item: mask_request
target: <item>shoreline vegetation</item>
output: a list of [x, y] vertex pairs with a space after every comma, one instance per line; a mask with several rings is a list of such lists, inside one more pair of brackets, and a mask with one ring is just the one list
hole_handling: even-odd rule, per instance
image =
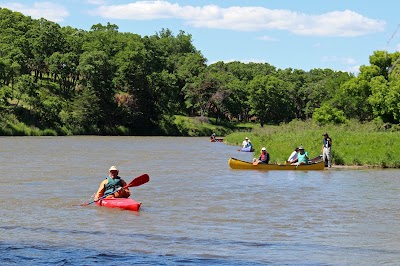
[[393, 128], [384, 128], [381, 123], [375, 122], [371, 122], [363, 124], [355, 121], [340, 125], [331, 125], [321, 126], [317, 125], [311, 121], [299, 121], [295, 120], [289, 123], [276, 126], [267, 126], [255, 128], [250, 132], [234, 132], [228, 135], [224, 139], [224, 143], [231, 145], [236, 145], [240, 146], [244, 138], [248, 137], [255, 148], [255, 157], [257, 157], [261, 147], [266, 147], [271, 157], [271, 163], [283, 163], [289, 156], [296, 146], [304, 145], [306, 150], [312, 158], [322, 154], [322, 133], [327, 132], [332, 139], [332, 168], [400, 168], [400, 157], [397, 156], [400, 149], [400, 132]]
[[[172, 129], [162, 136], [186, 136], [190, 137], [209, 136], [215, 131], [217, 137], [223, 137], [223, 142], [229, 145], [240, 146], [245, 137], [249, 137], [255, 149], [254, 157], [258, 157], [261, 147], [266, 147], [271, 157], [270, 163], [284, 163], [296, 146], [304, 145], [311, 158], [322, 154], [322, 133], [328, 132], [333, 141], [332, 148], [332, 168], [370, 169], [377, 168], [400, 168], [400, 157], [396, 155], [400, 148], [400, 131], [397, 125], [384, 124], [380, 121], [375, 121], [363, 123], [353, 120], [343, 124], [336, 125], [332, 124], [321, 126], [311, 120], [302, 121], [296, 120], [278, 125], [266, 125], [262, 127], [255, 123], [228, 123], [218, 122], [212, 118], [174, 116]], [[49, 129], [41, 130], [37, 128], [28, 126], [23, 123], [13, 124], [9, 122], [6, 126], [4, 122], [0, 127], [0, 131], [2, 136], [58, 136], [55, 130]], [[131, 135], [129, 134], [115, 134], [119, 135]]]

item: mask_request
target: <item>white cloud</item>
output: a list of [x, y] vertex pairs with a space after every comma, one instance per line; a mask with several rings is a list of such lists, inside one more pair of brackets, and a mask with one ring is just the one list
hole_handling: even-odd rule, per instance
[[333, 63], [341, 65], [340, 69], [339, 70], [346, 72], [352, 73], [358, 76], [360, 65], [357, 64], [357, 60], [353, 58], [349, 57], [328, 56], [325, 56], [321, 58], [321, 61], [324, 63]]
[[106, 1], [104, 0], [87, 0], [85, 1], [89, 4], [98, 5], [102, 5], [106, 4]]
[[264, 35], [265, 36], [261, 36], [256, 39], [269, 42], [275, 42], [279, 40], [277, 39], [276, 38]]
[[282, 30], [291, 32], [298, 35], [317, 36], [337, 36], [346, 37], [359, 36], [373, 33], [383, 31], [386, 24], [384, 21], [368, 18], [350, 10], [338, 11], [334, 11], [318, 15], [313, 15], [280, 9], [269, 9], [262, 7], [255, 7], [247, 6], [245, 7], [235, 6], [224, 8], [215, 5], [195, 6], [187, 5], [183, 6], [165, 1], [160, 0], [158, 1], [139, 1], [123, 5], [103, 5], [96, 8], [91, 14], [107, 18], [120, 19], [143, 20], [166, 19], [180, 19], [185, 21], [189, 25], [199, 28], [204, 28], [225, 29], [237, 31], [249, 31]]
[[360, 65], [354, 65], [354, 66], [347, 68], [349, 69], [343, 70], [346, 72], [353, 73], [354, 75], [358, 75], [360, 71]]
[[56, 22], [62, 22], [65, 18], [69, 16], [69, 12], [62, 6], [49, 2], [37, 2], [30, 6], [18, 3], [11, 3], [7, 3], [1, 4], [1, 7], [11, 9], [9, 10], [21, 12], [25, 15], [30, 16], [34, 19], [44, 18], [51, 21]]
[[313, 44], [312, 46], [313, 48], [317, 48], [321, 47], [321, 43], [318, 42], [318, 43]]
[[342, 64], [351, 65], [355, 64], [357, 62], [354, 58], [346, 57], [329, 56], [325, 56], [321, 58], [322, 63], [323, 62], [338, 62]]

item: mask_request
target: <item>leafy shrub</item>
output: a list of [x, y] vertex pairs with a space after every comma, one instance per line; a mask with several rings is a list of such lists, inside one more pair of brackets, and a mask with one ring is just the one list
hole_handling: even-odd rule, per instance
[[337, 124], [341, 124], [346, 123], [347, 120], [345, 116], [344, 112], [334, 107], [332, 107], [328, 104], [323, 104], [320, 108], [316, 108], [313, 114], [313, 121], [320, 125], [325, 125], [330, 123]]

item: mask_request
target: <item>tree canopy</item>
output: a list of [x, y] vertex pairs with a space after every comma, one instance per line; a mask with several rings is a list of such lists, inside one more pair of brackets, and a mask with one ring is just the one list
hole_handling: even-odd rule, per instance
[[3, 112], [0, 117], [3, 124], [12, 120], [34, 127], [53, 130], [60, 134], [166, 134], [159, 125], [169, 123], [173, 115], [212, 117], [220, 121], [256, 121], [262, 126], [268, 124], [277, 124], [295, 119], [312, 119], [318, 124], [335, 123], [345, 123], [350, 119], [356, 119], [362, 122], [378, 119], [385, 123], [399, 123], [400, 115], [400, 63], [400, 52], [375, 51], [369, 58], [370, 65], [360, 67], [360, 73], [356, 76], [350, 73], [328, 69], [313, 69], [309, 71], [298, 69], [279, 69], [267, 63], [218, 62], [207, 65], [207, 60], [193, 44], [191, 35], [181, 31], [175, 35], [167, 28], [151, 36], [142, 36], [132, 33], [122, 33], [118, 31], [118, 26], [110, 23], [93, 25], [89, 31], [68, 27], [62, 27], [56, 23], [43, 19], [36, 20], [4, 8], [0, 8], [0, 107]]

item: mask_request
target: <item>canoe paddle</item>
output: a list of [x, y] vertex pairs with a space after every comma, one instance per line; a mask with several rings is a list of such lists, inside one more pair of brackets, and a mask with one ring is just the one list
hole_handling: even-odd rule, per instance
[[[134, 187], [139, 186], [148, 182], [149, 180], [149, 175], [147, 174], [142, 174], [142, 175], [137, 177], [130, 182], [130, 183], [123, 187], [123, 188]], [[109, 193], [108, 193], [99, 198], [88, 203], [81, 204], [80, 206], [87, 206], [104, 198], [116, 192], [117, 190], [114, 191]]]

